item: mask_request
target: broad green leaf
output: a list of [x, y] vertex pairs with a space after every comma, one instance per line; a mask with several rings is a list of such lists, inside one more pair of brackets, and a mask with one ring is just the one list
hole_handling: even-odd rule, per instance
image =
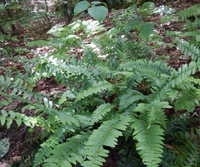
[[86, 1], [82, 1], [77, 4], [76, 5], [74, 9], [74, 14], [75, 16], [80, 13], [87, 9], [88, 8], [90, 4]]
[[142, 35], [147, 38], [150, 36], [148, 35], [151, 35], [153, 33], [154, 27], [152, 23], [147, 23], [143, 25], [140, 30], [141, 35]]
[[92, 8], [91, 6], [88, 10], [88, 12], [90, 15], [91, 16], [95, 19], [101, 23], [105, 18], [107, 16], [108, 10], [105, 6], [93, 6]]

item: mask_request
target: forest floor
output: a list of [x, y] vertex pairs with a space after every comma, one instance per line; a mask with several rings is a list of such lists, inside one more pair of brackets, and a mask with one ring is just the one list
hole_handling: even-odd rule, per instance
[[[0, 126], [0, 140], [8, 137], [10, 144], [10, 148], [7, 154], [0, 161], [0, 167], [5, 167], [9, 165], [17, 166], [17, 161], [21, 161], [23, 158], [23, 167], [29, 167], [29, 161], [34, 157], [30, 155], [34, 153], [28, 150], [33, 150], [34, 147], [38, 145], [40, 137], [42, 137], [37, 135], [39, 129], [34, 131], [35, 132], [30, 132], [28, 128], [24, 125], [19, 127], [13, 123], [9, 129]], [[169, 65], [177, 69], [183, 64], [188, 63], [190, 60], [185, 57], [176, 46], [172, 47], [166, 46], [158, 48], [153, 48], [152, 50], [156, 56], [168, 57], [167, 61]], [[44, 40], [48, 38], [48, 35], [46, 33], [48, 29], [43, 25], [39, 24], [34, 24], [34, 30], [32, 30], [25, 28], [17, 30], [19, 35], [18, 38], [19, 42], [14, 42], [6, 43], [5, 46], [25, 48], [25, 44], [22, 38], [26, 36], [30, 39], [35, 40], [44, 39]], [[10, 68], [8, 67], [19, 69], [17, 70], [23, 71], [24, 68], [23, 63], [18, 61], [18, 57], [26, 57], [30, 59], [30, 60], [36, 56], [36, 54], [45, 54], [49, 52], [51, 48], [47, 46], [42, 47], [38, 47], [32, 48], [32, 53], [21, 53], [23, 54], [14, 53], [12, 58], [1, 58], [0, 54], [0, 67], [1, 67]], [[54, 91], [65, 91], [65, 88], [57, 84], [54, 79], [50, 78], [48, 79], [39, 81], [34, 89], [34, 91], [47, 94]], [[168, 7], [176, 8], [179, 11], [192, 6], [198, 3], [200, 3], [199, 0], [192, 0], [187, 2], [182, 2], [182, 0], [177, 0], [170, 2], [165, 2]], [[104, 165], [104, 167], [115, 167], [118, 159], [116, 152], [111, 150], [111, 152]], [[163, 27], [168, 30], [179, 30], [183, 23], [178, 22], [174, 23], [163, 24]], [[11, 110], [20, 111], [25, 104], [16, 100], [7, 109]], [[160, 17], [159, 13], [149, 18], [149, 21], [154, 22], [159, 24]], [[160, 35], [161, 33], [164, 42], [168, 43], [173, 42], [169, 37], [164, 35], [164, 34], [160, 29]], [[113, 26], [109, 19], [105, 19], [103, 23], [105, 27], [109, 28]], [[59, 23], [65, 25], [67, 24], [67, 20], [55, 20], [52, 25]], [[30, 116], [34, 114], [32, 110], [26, 111], [25, 115]], [[78, 48], [74, 51], [76, 55], [81, 54], [81, 52]], [[111, 11], [107, 16], [112, 17], [113, 13]], [[156, 3], [156, 7], [164, 4], [162, 3]], [[4, 74], [0, 68], [0, 75]], [[3, 97], [0, 97], [0, 102], [3, 101]], [[124, 11], [123, 9], [119, 9], [118, 12]], [[153, 43], [149, 43], [149, 45], [154, 45]], [[91, 19], [88, 16], [87, 19]], [[4, 109], [1, 106], [0, 109]]]

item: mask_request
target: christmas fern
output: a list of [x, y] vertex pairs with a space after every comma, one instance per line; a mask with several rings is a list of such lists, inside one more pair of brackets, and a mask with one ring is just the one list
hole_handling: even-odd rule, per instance
[[182, 16], [180, 17], [184, 19], [191, 17], [192, 16], [196, 16], [200, 15], [200, 4], [195, 4], [197, 5], [194, 5], [191, 7], [182, 11], [178, 12], [178, 15]]
[[91, 166], [92, 167], [98, 167], [103, 165], [103, 162], [105, 162], [104, 157], [107, 157], [108, 151], [103, 148], [103, 146], [115, 147], [117, 144], [117, 138], [120, 136], [122, 136], [122, 132], [120, 131], [124, 131], [126, 128], [130, 120], [131, 119], [127, 116], [122, 116], [121, 119], [114, 119], [106, 121], [96, 130], [94, 130], [94, 131], [86, 143], [86, 155], [88, 160], [83, 163], [82, 165], [85, 167]]
[[163, 151], [163, 140], [164, 130], [159, 125], [153, 124], [149, 127], [145, 120], [135, 119], [132, 125], [135, 131], [134, 130], [133, 136], [138, 142], [136, 145], [136, 150], [138, 150], [144, 164], [148, 166], [146, 167], [153, 167], [158, 166], [158, 165], [161, 161], [161, 159]]
[[[88, 88], [90, 89], [84, 90], [84, 91], [77, 94], [76, 101], [78, 101], [84, 98], [93, 95], [91, 94], [95, 94], [103, 91], [104, 90], [112, 90], [113, 86], [112, 84], [106, 81], [102, 81], [104, 82], [97, 82], [99, 83], [94, 82], [92, 87]], [[93, 88], [95, 87], [96, 89]]]
[[[9, 127], [14, 120], [19, 125], [23, 123], [31, 128], [38, 126], [47, 130], [48, 136], [46, 140], [41, 145], [35, 156], [33, 167], [43, 166], [47, 167], [68, 166], [98, 167], [102, 166], [109, 153], [109, 148], [114, 148], [119, 155], [124, 149], [118, 150], [120, 143], [118, 139], [122, 140], [126, 147], [128, 140], [131, 140], [132, 158], [137, 160], [130, 165], [142, 163], [148, 167], [157, 167], [165, 162], [164, 158], [168, 155], [176, 158], [170, 165], [187, 166], [198, 166], [199, 162], [198, 158], [199, 154], [199, 130], [192, 134], [187, 131], [193, 126], [196, 127], [197, 122], [193, 122], [184, 126], [176, 124], [169, 120], [170, 115], [165, 114], [172, 109], [174, 115], [179, 115], [180, 110], [186, 110], [184, 116], [189, 117], [196, 115], [195, 108], [199, 103], [200, 95], [198, 87], [200, 82], [192, 76], [200, 70], [199, 51], [195, 46], [179, 41], [175, 41], [188, 58], [191, 53], [192, 61], [184, 65], [177, 70], [171, 68], [162, 60], [157, 61], [151, 60], [147, 60], [147, 46], [142, 44], [145, 42], [133, 42], [126, 33], [120, 34], [118, 29], [114, 28], [105, 33], [102, 33], [105, 29], [96, 22], [90, 21], [82, 21], [78, 20], [65, 27], [58, 26], [51, 29], [48, 33], [56, 37], [48, 40], [51, 47], [56, 47], [55, 51], [46, 55], [39, 55], [31, 65], [30, 76], [28, 75], [22, 77], [20, 73], [10, 73], [10, 69], [3, 69], [5, 75], [0, 75], [0, 94], [3, 98], [1, 104], [0, 123]], [[34, 90], [39, 79], [54, 78], [56, 82], [64, 87], [63, 92], [48, 94], [43, 94]], [[7, 108], [14, 100], [18, 100], [24, 104], [23, 110], [30, 109], [34, 111], [35, 116], [31, 118], [15, 111]], [[72, 50], [76, 47], [79, 50], [83, 50], [83, 54], [75, 56]], [[175, 150], [169, 150], [167, 143], [173, 144]], [[99, 50], [97, 51], [91, 47], [95, 45]], [[181, 132], [181, 136], [175, 133], [176, 130]], [[85, 37], [89, 37], [89, 42], [86, 42]], [[120, 33], [125, 28], [120, 27]], [[184, 134], [190, 134], [183, 138]], [[168, 135], [172, 138], [167, 140]], [[175, 135], [170, 134], [171, 130]], [[181, 143], [171, 143], [177, 141]], [[187, 157], [182, 153], [186, 153]]]
[[67, 129], [66, 127], [61, 127], [57, 129], [54, 133], [54, 134], [49, 137], [47, 141], [43, 142], [41, 145], [41, 147], [37, 152], [35, 156], [34, 164], [33, 167], [36, 167], [43, 163], [44, 160], [51, 155], [52, 148], [53, 149], [60, 143], [64, 141], [62, 140], [64, 140]]
[[98, 122], [99, 121], [109, 112], [113, 109], [114, 105], [112, 105], [109, 103], [105, 104], [102, 104], [99, 106], [97, 108], [93, 113], [92, 115], [92, 119], [94, 122]]
[[76, 166], [77, 162], [82, 163], [84, 160], [83, 153], [85, 152], [84, 147], [84, 142], [86, 142], [86, 141], [91, 133], [92, 132], [87, 132], [89, 133], [82, 133], [78, 135], [76, 135], [68, 139], [68, 141], [58, 145], [50, 152], [52, 154], [49, 158], [44, 161], [46, 163], [42, 166], [47, 167], [53, 166], [60, 167], [64, 167], [62, 166], [71, 167], [74, 163]]

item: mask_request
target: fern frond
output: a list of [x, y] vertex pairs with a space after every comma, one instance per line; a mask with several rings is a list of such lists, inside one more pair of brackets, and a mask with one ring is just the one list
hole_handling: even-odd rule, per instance
[[52, 155], [47, 159], [44, 162], [46, 163], [42, 166], [45, 167], [55, 166], [58, 167], [72, 167], [72, 164], [75, 164], [75, 166], [77, 162], [82, 163], [84, 159], [84, 144], [90, 135], [91, 133], [90, 131], [87, 133], [82, 133], [78, 135], [76, 135], [68, 139], [68, 141], [58, 145], [50, 152], [54, 155]]
[[186, 90], [184, 91], [183, 92], [180, 97], [177, 98], [175, 104], [174, 102], [174, 106], [176, 111], [181, 110], [185, 110], [190, 111], [195, 108], [196, 105], [199, 105], [199, 101], [200, 97], [198, 92], [197, 94], [197, 91], [199, 92], [199, 90]]
[[99, 107], [98, 105], [97, 109], [93, 112], [92, 116], [92, 120], [95, 122], [97, 122], [103, 118], [107, 113], [111, 111], [114, 106], [115, 105], [112, 105], [109, 103], [105, 104], [101, 104]]
[[158, 124], [163, 126], [164, 128], [166, 125], [167, 119], [165, 114], [164, 109], [168, 108], [172, 108], [171, 107], [168, 103], [169, 102], [162, 102], [158, 100], [157, 100], [150, 102], [150, 104], [146, 103], [139, 103], [137, 107], [133, 110], [136, 111], [137, 111], [141, 113], [142, 114], [147, 114], [148, 127], [152, 126], [150, 125], [153, 124]]
[[190, 54], [193, 61], [199, 61], [200, 55], [199, 57], [200, 51], [196, 46], [192, 45], [190, 45], [187, 41], [183, 40], [181, 40], [178, 38], [175, 39], [175, 40], [178, 44], [178, 46], [182, 53], [184, 53], [186, 57], [189, 57]]
[[61, 142], [63, 142], [65, 135], [67, 131], [66, 127], [61, 127], [57, 129], [52, 136], [50, 136], [48, 140], [42, 143], [41, 146], [42, 148], [39, 149], [36, 154], [34, 159], [34, 163], [33, 167], [36, 167], [43, 163], [43, 162], [46, 158], [50, 156], [52, 149], [53, 149]]
[[77, 94], [76, 98], [76, 102], [80, 100], [93, 94], [100, 93], [104, 90], [108, 90], [110, 91], [113, 87], [114, 86], [110, 83], [106, 81], [102, 81], [104, 82], [100, 82], [96, 83], [95, 81], [92, 85], [93, 86], [88, 88], [88, 89], [81, 92]]
[[166, 99], [166, 95], [167, 91], [174, 87], [174, 86], [179, 84], [186, 80], [188, 78], [193, 74], [195, 73], [197, 68], [200, 66], [200, 62], [194, 63], [196, 62], [191, 62], [189, 65], [189, 67], [187, 64], [182, 66], [182, 67], [177, 70], [179, 71], [175, 71], [175, 69], [171, 74], [171, 76], [164, 81], [158, 81], [155, 83], [158, 85], [154, 87], [150, 90], [154, 93], [153, 94], [149, 96], [154, 99], [158, 99], [162, 100]]
[[200, 4], [195, 4], [197, 5], [194, 5], [191, 7], [187, 9], [181, 11], [177, 13], [182, 19], [185, 19], [192, 16], [196, 16], [200, 15]]
[[84, 164], [81, 164], [85, 167], [89, 167], [87, 166], [93, 167], [97, 167], [102, 166], [105, 161], [103, 158], [108, 156], [108, 151], [103, 148], [103, 146], [105, 146], [114, 147], [117, 143], [117, 138], [120, 136], [122, 136], [122, 132], [120, 131], [124, 131], [130, 120], [131, 119], [127, 116], [125, 116], [120, 119], [114, 119], [103, 122], [103, 124], [96, 130], [94, 130], [92, 134], [89, 138], [87, 143], [86, 144], [87, 151], [86, 152], [87, 158], [88, 160], [82, 163]]
[[159, 78], [161, 75], [162, 74], [170, 75], [170, 73], [172, 70], [169, 66], [168, 68], [166, 63], [161, 63], [160, 61], [152, 62], [154, 61], [137, 60], [135, 61], [130, 61], [123, 64], [123, 63], [119, 66], [118, 70], [130, 71], [131, 72], [136, 71], [147, 77], [155, 78]]
[[141, 157], [144, 164], [148, 166], [146, 167], [158, 167], [158, 166], [161, 161], [161, 159], [163, 151], [163, 138], [164, 132], [163, 130], [159, 125], [153, 124], [148, 128], [148, 123], [147, 123], [143, 120], [135, 119], [134, 124], [133, 122], [132, 126], [134, 129], [133, 138], [137, 140], [138, 142], [136, 145], [136, 150], [138, 150], [139, 154]]
[[197, 37], [195, 36], [200, 35], [200, 32], [196, 31], [193, 32], [189, 31], [191, 32], [186, 32], [182, 34], [182, 37]]
[[119, 107], [120, 111], [121, 110], [128, 107], [130, 105], [135, 102], [139, 100], [144, 100], [145, 98], [143, 94], [135, 90], [128, 90], [124, 93], [123, 94], [120, 98]]
[[199, 130], [197, 130], [197, 134], [191, 134], [187, 132], [184, 132], [180, 131], [175, 133], [176, 135], [174, 136], [182, 142], [176, 143], [176, 142], [172, 144], [175, 149], [176, 150], [172, 150], [177, 154], [177, 157], [174, 165], [179, 166], [191, 166], [198, 167], [200, 164], [199, 155], [200, 157], [200, 146], [199, 139], [200, 135]]
[[65, 125], [68, 124], [69, 126], [73, 126], [71, 125], [73, 124], [78, 127], [79, 127], [79, 122], [72, 116], [68, 113], [63, 111], [57, 111], [56, 114], [56, 116], [57, 114], [63, 124]]

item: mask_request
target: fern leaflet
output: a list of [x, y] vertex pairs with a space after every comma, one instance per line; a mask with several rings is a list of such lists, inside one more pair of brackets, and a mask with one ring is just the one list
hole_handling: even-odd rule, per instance
[[125, 116], [120, 119], [114, 119], [103, 122], [103, 124], [96, 130], [94, 130], [92, 134], [89, 138], [87, 143], [86, 144], [87, 152], [86, 150], [87, 159], [89, 159], [82, 164], [85, 167], [89, 167], [87, 166], [93, 167], [97, 167], [102, 166], [103, 162], [106, 161], [102, 158], [105, 157], [106, 157], [108, 153], [109, 152], [102, 147], [105, 146], [114, 147], [117, 143], [117, 137], [122, 136], [122, 132], [121, 131], [125, 130], [130, 120], [131, 119], [127, 116]]
[[35, 156], [34, 163], [33, 167], [36, 167], [40, 165], [46, 158], [47, 157], [49, 157], [53, 148], [61, 142], [63, 141], [65, 133], [66, 133], [66, 129], [65, 127], [61, 127], [57, 129], [53, 135], [49, 137], [49, 139], [45, 142], [41, 144], [41, 147], [43, 147], [39, 149]]
[[84, 147], [84, 143], [88, 138], [91, 133], [92, 132], [87, 132], [89, 133], [83, 133], [75, 136], [68, 139], [68, 141], [56, 146], [51, 152], [52, 155], [46, 160], [45, 161], [46, 163], [42, 166], [45, 167], [55, 166], [58, 167], [72, 167], [72, 163], [76, 165], [76, 161], [79, 161], [77, 162], [82, 163], [84, 159], [83, 160]]
[[144, 95], [137, 91], [133, 90], [129, 90], [125, 93], [124, 93], [120, 99], [119, 108], [120, 110], [126, 108], [134, 102], [138, 101], [139, 100], [143, 100], [145, 99]]
[[106, 81], [103, 82], [93, 83], [92, 87], [88, 88], [88, 89], [81, 92], [77, 94], [76, 101], [78, 101], [93, 94], [95, 94], [103, 91], [104, 90], [111, 90], [113, 87], [114, 86], [110, 83]]
[[159, 125], [153, 124], [149, 127], [148, 128], [148, 124], [143, 120], [135, 119], [134, 124], [133, 122], [132, 126], [134, 129], [133, 138], [137, 140], [138, 142], [136, 145], [136, 150], [138, 150], [144, 164], [148, 166], [146, 167], [158, 167], [158, 166], [161, 161], [162, 154], [163, 150], [163, 139], [162, 135], [164, 135], [164, 131], [163, 130]]
[[111, 111], [114, 106], [109, 103], [105, 104], [102, 104], [99, 106], [97, 108], [93, 113], [92, 116], [92, 120], [95, 122], [97, 122], [103, 118], [103, 115], [104, 117], [107, 113]]

